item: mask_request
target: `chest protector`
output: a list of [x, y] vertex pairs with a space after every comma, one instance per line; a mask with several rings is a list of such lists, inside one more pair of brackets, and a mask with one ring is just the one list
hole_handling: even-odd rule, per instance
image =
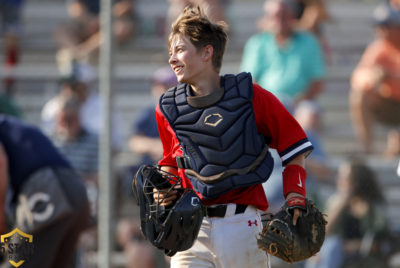
[[221, 90], [206, 96], [190, 96], [190, 86], [186, 84], [181, 84], [167, 91], [160, 99], [160, 108], [175, 133], [184, 154], [182, 158], [177, 159], [178, 166], [185, 169], [186, 176], [190, 179], [194, 189], [207, 199], [216, 197], [233, 189], [263, 183], [268, 179], [272, 171], [274, 163], [267, 146], [262, 135], [258, 133], [252, 103], [253, 88], [251, 75], [247, 73], [241, 73], [237, 75], [226, 75], [221, 78]]

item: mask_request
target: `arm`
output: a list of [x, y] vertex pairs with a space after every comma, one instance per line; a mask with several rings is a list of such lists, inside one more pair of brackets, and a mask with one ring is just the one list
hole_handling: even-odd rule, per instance
[[[291, 190], [287, 193], [285, 193], [285, 186], [284, 189], [284, 194], [286, 195], [286, 199], [287, 201], [291, 199], [291, 198], [298, 197], [304, 198], [305, 196], [305, 175], [302, 176], [304, 176], [301, 180], [300, 177], [300, 173], [298, 179], [297, 176], [293, 182], [293, 178], [286, 177], [289, 176], [293, 176], [293, 173], [285, 173], [284, 171], [283, 175], [284, 185], [290, 181], [290, 183], [295, 183], [298, 187], [300, 183], [303, 186], [299, 188], [304, 188], [304, 192], [300, 189], [297, 190], [291, 186], [289, 186]], [[304, 153], [297, 156], [292, 160], [288, 163], [285, 169], [289, 168], [290, 170], [291, 166], [292, 166], [296, 168], [301, 167], [304, 171], [305, 173], [304, 167], [305, 169], [305, 153]], [[293, 225], [296, 225], [298, 219], [302, 214], [302, 210], [296, 207], [293, 211]]]
[[381, 40], [377, 40], [368, 46], [363, 55], [359, 63], [355, 69], [351, 77], [351, 88], [354, 90], [374, 90], [383, 82], [396, 83], [400, 82], [400, 71], [395, 67], [390, 68], [393, 56], [393, 52], [387, 49], [387, 44]]
[[337, 194], [329, 200], [327, 210], [327, 214], [329, 218], [326, 228], [326, 234], [328, 235], [333, 234], [335, 230], [338, 223], [339, 223], [340, 217], [340, 216], [346, 208], [349, 202], [349, 199], [347, 195], [339, 195]]
[[[159, 162], [160, 169], [167, 172], [171, 173], [175, 175], [179, 175], [177, 166], [175, 158], [175, 151], [179, 148], [179, 144], [172, 130], [169, 126], [169, 124], [163, 115], [158, 105], [156, 108], [155, 116], [162, 146], [163, 150], [163, 158]], [[164, 193], [155, 193], [153, 196], [155, 200], [163, 199], [162, 206], [167, 206], [171, 204], [177, 197], [177, 191], [175, 190], [169, 192], [169, 196], [164, 198]]]
[[[282, 160], [282, 164], [285, 168], [283, 172], [283, 191], [284, 197], [288, 200], [294, 197], [299, 196], [304, 198], [306, 196], [305, 183], [306, 175], [305, 168], [305, 157], [309, 154], [313, 147], [307, 138], [305, 133], [298, 123], [293, 117], [284, 107], [275, 96], [263, 89], [258, 85], [254, 85], [253, 107], [255, 112], [257, 127], [262, 134], [269, 139], [269, 146], [277, 150]], [[301, 210], [295, 210], [294, 224], [301, 213]]]
[[142, 135], [134, 135], [129, 141], [129, 148], [134, 152], [138, 154], [149, 154], [155, 160], [160, 160], [163, 154], [162, 144], [159, 138], [154, 138]]
[[361, 59], [357, 66], [354, 70], [351, 77], [350, 81], [352, 89], [359, 90], [371, 90], [377, 87], [383, 79], [385, 75], [384, 69], [380, 66], [379, 62], [380, 54], [380, 47], [379, 43], [373, 43], [369, 45], [363, 54]]
[[1, 143], [0, 144], [0, 234], [4, 234], [6, 231], [5, 208], [5, 201], [7, 191], [8, 183], [8, 159], [4, 149]]

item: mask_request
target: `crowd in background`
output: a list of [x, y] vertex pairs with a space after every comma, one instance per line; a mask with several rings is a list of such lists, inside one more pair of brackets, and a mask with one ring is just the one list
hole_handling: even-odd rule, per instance
[[[251, 73], [254, 81], [274, 94], [296, 118], [314, 146], [314, 150], [307, 160], [307, 183], [308, 195], [328, 216], [327, 238], [320, 254], [295, 267], [339, 268], [344, 267], [387, 267], [390, 256], [396, 249], [393, 240], [398, 230], [389, 227], [385, 208], [386, 202], [379, 176], [367, 162], [369, 156], [396, 159], [400, 159], [400, 2], [395, 0], [380, 3], [371, 15], [376, 38], [366, 48], [349, 81], [349, 114], [359, 145], [358, 157], [345, 159], [336, 171], [330, 163], [330, 157], [323, 143], [323, 126], [324, 108], [318, 100], [324, 91], [332, 58], [332, 50], [324, 30], [325, 24], [334, 20], [325, 0], [268, 0], [259, 4], [264, 14], [259, 18], [253, 18], [258, 32], [249, 38], [244, 45], [239, 70]], [[76, 267], [88, 267], [87, 259], [97, 248], [98, 155], [99, 137], [104, 111], [95, 81], [98, 52], [101, 42], [99, 30], [99, 1], [69, 0], [66, 4], [68, 19], [64, 24], [55, 27], [53, 37], [58, 47], [55, 58], [60, 75], [58, 92], [42, 107], [40, 129], [79, 175], [85, 187], [89, 207], [88, 226], [82, 233], [77, 245], [74, 261]], [[149, 92], [153, 102], [131, 122], [129, 139], [125, 142], [121, 133], [122, 120], [117, 112], [112, 111], [112, 147], [114, 156], [127, 151], [139, 160], [116, 172], [120, 193], [131, 206], [135, 206], [130, 189], [131, 179], [140, 164], [156, 164], [163, 154], [154, 116], [154, 109], [158, 99], [167, 89], [176, 85], [177, 81], [174, 72], [167, 65], [155, 71], [151, 76]], [[14, 72], [22, 52], [20, 48], [23, 0], [0, 0], [3, 58], [3, 81], [0, 92], [0, 113], [23, 119], [24, 107], [19, 107], [14, 98], [17, 82]], [[116, 237], [117, 250], [124, 254], [126, 267], [166, 267], [168, 260], [159, 252], [146, 243], [139, 229], [138, 218], [130, 217], [117, 219]], [[113, 10], [114, 22], [113, 33], [117, 47], [133, 41], [138, 34], [138, 19], [135, 0], [119, 0], [114, 3]], [[234, 0], [168, 0], [169, 8], [165, 13], [165, 20], [158, 32], [165, 34], [171, 22], [186, 5], [193, 4], [202, 6], [212, 21], [229, 20], [225, 11]], [[265, 185], [272, 211], [278, 209], [282, 203], [280, 177], [275, 174]], [[386, 134], [386, 148], [382, 149], [375, 146], [374, 130], [378, 126], [383, 126]], [[335, 190], [328, 200], [320, 193], [324, 185], [329, 185]], [[400, 162], [398, 172], [400, 177]]]

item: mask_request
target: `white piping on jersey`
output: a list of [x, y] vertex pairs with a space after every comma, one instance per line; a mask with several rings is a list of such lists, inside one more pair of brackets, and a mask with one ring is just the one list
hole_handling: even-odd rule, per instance
[[297, 153], [305, 148], [312, 146], [311, 142], [309, 141], [307, 141], [307, 142], [303, 144], [286, 154], [281, 157], [282, 161], [285, 161]]

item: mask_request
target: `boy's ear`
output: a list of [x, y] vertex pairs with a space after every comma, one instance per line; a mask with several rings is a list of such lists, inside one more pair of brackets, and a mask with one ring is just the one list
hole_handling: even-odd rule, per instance
[[206, 45], [203, 49], [203, 57], [204, 61], [208, 61], [213, 59], [212, 58], [214, 50], [212, 45]]

